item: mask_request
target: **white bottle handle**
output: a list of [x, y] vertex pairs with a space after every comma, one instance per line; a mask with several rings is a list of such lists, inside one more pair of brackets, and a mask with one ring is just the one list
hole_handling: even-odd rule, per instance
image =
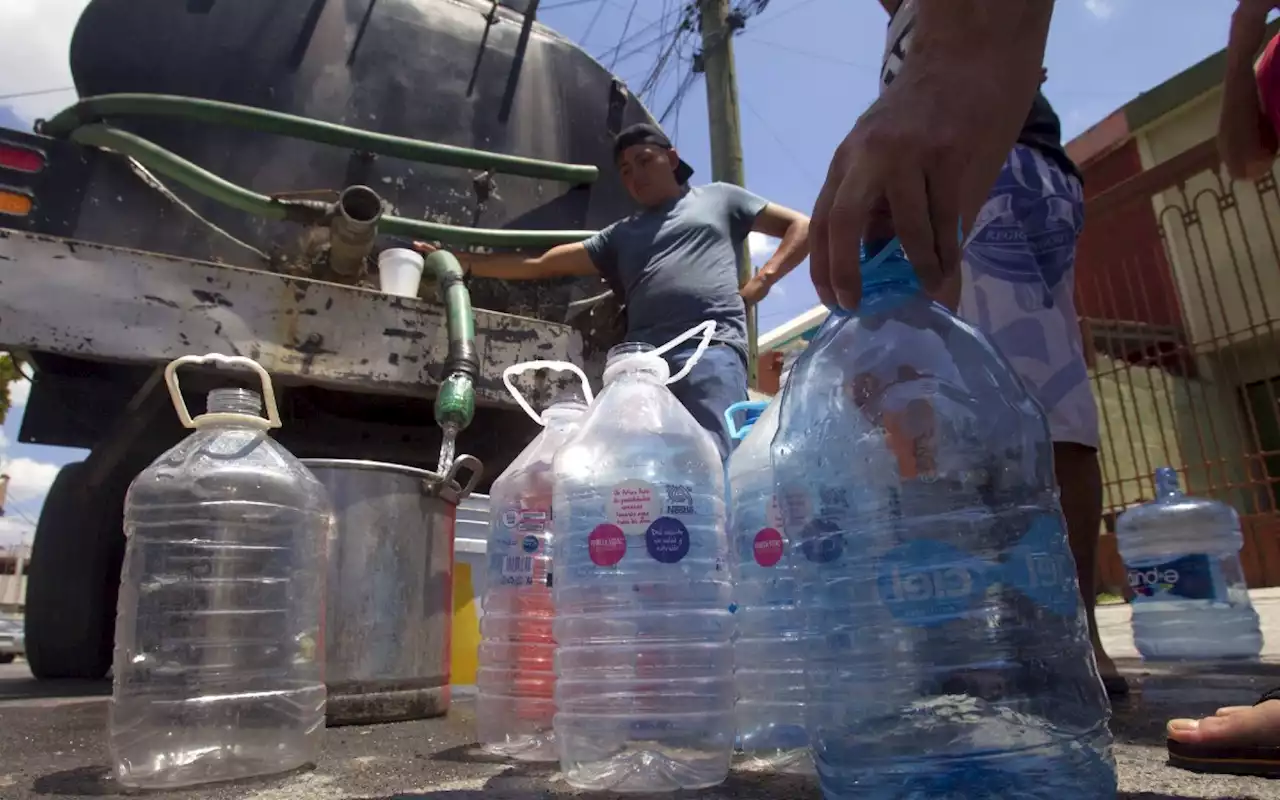
[[646, 355], [661, 357], [679, 345], [701, 334], [702, 338], [694, 352], [686, 362], [680, 371], [666, 381], [668, 385], [677, 382], [687, 376], [703, 355], [709, 346], [717, 328], [714, 320], [707, 320], [681, 334], [655, 350], [651, 351]]
[[559, 361], [536, 360], [517, 364], [507, 367], [503, 373], [503, 380], [507, 389], [522, 410], [532, 419], [540, 425], [544, 425], [542, 418], [536, 414], [530, 405], [513, 383], [512, 379], [515, 375], [530, 371], [546, 369], [572, 372], [582, 381], [583, 391], [587, 405], [593, 402], [593, 395], [589, 381], [583, 370], [576, 365], [569, 362]]
[[[191, 364], [205, 364], [212, 363], [227, 367], [241, 367], [256, 372], [262, 383], [264, 405], [267, 413], [267, 419], [262, 421], [266, 428], [278, 428], [282, 427], [272, 381], [266, 370], [254, 360], [244, 356], [228, 356], [210, 353], [203, 356], [183, 356], [169, 363], [165, 369], [164, 376], [171, 399], [182, 425], [186, 428], [197, 428], [197, 424], [190, 415], [180, 390], [176, 373], [179, 366]], [[262, 418], [246, 414], [228, 414], [232, 417], [258, 419]], [[200, 417], [224, 416], [205, 414]]]

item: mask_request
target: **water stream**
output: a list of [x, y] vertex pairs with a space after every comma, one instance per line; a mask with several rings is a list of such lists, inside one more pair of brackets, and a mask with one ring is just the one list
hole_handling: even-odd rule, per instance
[[458, 431], [455, 426], [445, 425], [442, 429], [442, 436], [437, 473], [442, 476], [447, 475], [456, 457], [456, 439]]

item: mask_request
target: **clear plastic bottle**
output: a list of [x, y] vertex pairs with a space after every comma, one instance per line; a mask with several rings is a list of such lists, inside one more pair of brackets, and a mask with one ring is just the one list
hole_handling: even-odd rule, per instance
[[1256, 659], [1264, 645], [1258, 615], [1251, 603], [1239, 556], [1244, 541], [1237, 512], [1227, 504], [1207, 499], [1188, 497], [1180, 490], [1176, 470], [1165, 466], [1155, 472], [1156, 500], [1124, 511], [1116, 521], [1118, 543], [1134, 596], [1131, 607], [1135, 646], [1146, 660]]
[[[247, 358], [210, 355], [177, 359], [168, 366], [165, 377], [180, 418], [194, 432], [148, 467], [131, 484], [125, 506], [126, 550], [118, 606], [109, 743], [118, 781], [129, 787], [163, 789], [277, 773], [316, 762], [325, 725], [324, 624], [326, 550], [334, 515], [325, 489], [303, 465], [267, 434], [280, 423], [270, 379], [261, 366]], [[179, 391], [175, 371], [181, 364], [210, 362], [253, 369], [262, 379], [269, 419], [261, 418], [263, 396], [240, 388], [211, 391], [206, 413], [191, 420]]]
[[[603, 388], [578, 431], [555, 456], [555, 637], [558, 643], [555, 729], [566, 781], [578, 789], [624, 792], [658, 792], [714, 786], [726, 778], [734, 749], [731, 583], [725, 522], [724, 468], [714, 441], [664, 385], [679, 379], [699, 358], [715, 326], [709, 322], [656, 351], [648, 345], [624, 344], [610, 350]], [[705, 339], [681, 373], [672, 378], [661, 353], [701, 331]]]
[[862, 303], [856, 314], [834, 313], [796, 364], [783, 391], [773, 456], [785, 532], [792, 543], [807, 640], [808, 731], [826, 800], [924, 798], [1115, 799], [1117, 787], [1107, 698], [1096, 668], [1053, 476], [1052, 448], [1045, 416], [1006, 361], [982, 334], [927, 298], [895, 240], [864, 265]]
[[[492, 484], [490, 499], [488, 562], [477, 679], [477, 726], [479, 742], [488, 753], [524, 761], [556, 761], [558, 757], [553, 728], [555, 675], [554, 605], [550, 583], [553, 562], [551, 557], [553, 508], [552, 459], [563, 443], [576, 431], [593, 397], [586, 377], [574, 364], [541, 361], [508, 367], [503, 377], [512, 396], [544, 428]], [[536, 369], [570, 370], [580, 377], [586, 402], [576, 399], [561, 399], [537, 416], [511, 382], [513, 375]]]
[[775, 483], [770, 450], [777, 428], [779, 402], [735, 404], [747, 412], [746, 420], [740, 429], [732, 419], [733, 406], [726, 415], [732, 437], [741, 440], [729, 460], [730, 538], [735, 568], [735, 623], [736, 747], [745, 757], [743, 766], [749, 769], [765, 769], [805, 774], [814, 770], [805, 727], [805, 688], [804, 671], [806, 652], [803, 621], [796, 603], [796, 582], [775, 493]]

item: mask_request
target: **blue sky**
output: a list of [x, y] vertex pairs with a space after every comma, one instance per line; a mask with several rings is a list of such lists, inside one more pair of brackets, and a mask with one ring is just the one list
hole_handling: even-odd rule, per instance
[[[831, 154], [861, 111], [874, 100], [886, 18], [876, 0], [773, 0], [735, 39], [748, 187], [771, 201], [809, 212], [820, 187]], [[1046, 58], [1049, 78], [1044, 90], [1059, 111], [1068, 140], [1139, 94], [1224, 47], [1233, 0], [1058, 0]], [[664, 45], [660, 21], [681, 4], [670, 0], [543, 0], [542, 20], [609, 64], [630, 15], [628, 41], [614, 70], [638, 92]], [[72, 27], [86, 0], [0, 0], [0, 96], [70, 86], [66, 52]], [[16, 444], [20, 407], [6, 420], [0, 440], [0, 467], [14, 474], [10, 516], [0, 520], [0, 545], [20, 536], [36, 516], [57, 464], [82, 458], [81, 452]], [[680, 103], [679, 125], [670, 117], [666, 126], [682, 153], [700, 174], [695, 180], [710, 180], [706, 100], [699, 80]], [[761, 331], [772, 328], [816, 303], [804, 265], [777, 287], [761, 307]], [[74, 98], [64, 91], [0, 101], [0, 121], [48, 116]], [[646, 100], [658, 115], [673, 98], [679, 75], [674, 69]], [[756, 241], [758, 258], [767, 254], [767, 243]]]

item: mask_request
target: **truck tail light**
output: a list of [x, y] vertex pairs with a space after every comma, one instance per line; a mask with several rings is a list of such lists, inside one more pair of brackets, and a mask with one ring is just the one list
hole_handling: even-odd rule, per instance
[[15, 216], [27, 216], [32, 210], [34, 206], [33, 198], [24, 192], [0, 186], [0, 214]]
[[0, 169], [8, 169], [28, 173], [38, 173], [44, 169], [46, 162], [44, 154], [36, 150], [24, 147], [20, 147], [0, 140]]

